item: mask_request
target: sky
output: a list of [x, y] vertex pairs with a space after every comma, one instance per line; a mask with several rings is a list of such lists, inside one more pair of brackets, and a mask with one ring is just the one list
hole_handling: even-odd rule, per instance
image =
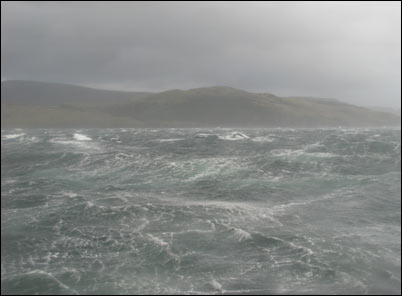
[[49, 2], [13, 2], [1, 1], [1, 80], [30, 80], [76, 84], [106, 89], [142, 91], [161, 91], [169, 89], [186, 89], [218, 85], [233, 87], [255, 92], [267, 92], [282, 96], [308, 96], [334, 98], [356, 105], [393, 107], [399, 109], [401, 104], [401, 2], [204, 2], [69, 2], [65, 1]]

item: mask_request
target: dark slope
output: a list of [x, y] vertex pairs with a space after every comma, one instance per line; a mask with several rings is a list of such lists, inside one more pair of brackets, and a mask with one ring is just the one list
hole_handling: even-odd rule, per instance
[[150, 125], [163, 125], [167, 123], [190, 126], [275, 126], [345, 126], [396, 125], [400, 124], [400, 117], [383, 112], [379, 112], [333, 100], [310, 98], [283, 98], [270, 94], [258, 94], [226, 87], [196, 88], [188, 91], [178, 90], [173, 90], [155, 94], [131, 103], [107, 107], [107, 111], [114, 115], [133, 117]]
[[150, 94], [145, 92], [127, 92], [104, 90], [66, 84], [29, 81], [10, 80], [8, 81], [1, 82], [1, 91], [2, 103], [13, 104], [46, 105], [53, 105], [77, 103], [86, 103], [107, 102], [111, 103], [114, 101], [128, 101], [135, 100]]
[[22, 81], [6, 81], [1, 84], [2, 104], [2, 127], [114, 127], [122, 126], [145, 127], [211, 127], [215, 126], [228, 127], [266, 127], [289, 126], [297, 127], [340, 126], [379, 126], [400, 125], [400, 117], [391, 113], [380, 112], [344, 103], [334, 100], [300, 97], [289, 97], [283, 98], [270, 94], [259, 94], [228, 87], [211, 87], [186, 90], [171, 90], [159, 93], [122, 92], [93, 89], [72, 85], [36, 82]]

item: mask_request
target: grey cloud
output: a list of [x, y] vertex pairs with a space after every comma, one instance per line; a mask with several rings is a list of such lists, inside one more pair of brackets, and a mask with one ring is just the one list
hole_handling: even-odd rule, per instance
[[400, 83], [401, 61], [400, 2], [386, 3], [352, 2], [330, 3], [247, 2], [241, 3], [211, 2], [75, 2], [2, 2], [2, 79], [20, 79], [74, 83], [109, 88], [140, 90], [158, 90], [216, 85], [226, 85], [253, 91], [264, 91], [282, 95], [307, 95], [337, 98], [361, 105], [379, 105], [400, 107]]

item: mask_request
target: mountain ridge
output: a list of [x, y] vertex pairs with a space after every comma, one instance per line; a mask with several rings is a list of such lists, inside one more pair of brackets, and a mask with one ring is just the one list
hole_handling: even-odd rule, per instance
[[14, 80], [1, 82], [1, 127], [171, 127], [232, 127], [273, 127], [288, 126], [295, 127], [372, 126], [400, 125], [400, 116], [346, 103], [333, 99], [306, 97], [281, 97], [268, 93], [255, 93], [226, 86], [203, 87], [186, 90], [174, 89], [161, 92], [123, 92], [112, 90], [104, 90], [69, 84]]

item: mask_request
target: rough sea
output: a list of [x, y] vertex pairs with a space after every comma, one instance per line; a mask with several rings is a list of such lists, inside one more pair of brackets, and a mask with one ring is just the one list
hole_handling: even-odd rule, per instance
[[401, 294], [401, 128], [353, 129], [120, 129], [3, 129], [1, 133], [1, 294]]

